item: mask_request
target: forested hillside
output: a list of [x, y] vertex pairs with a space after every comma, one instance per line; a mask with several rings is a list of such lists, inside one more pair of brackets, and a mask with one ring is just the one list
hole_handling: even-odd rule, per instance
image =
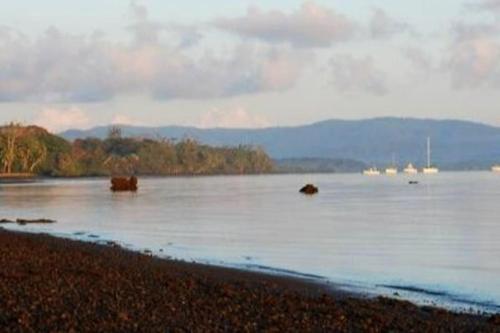
[[[489, 169], [492, 164], [500, 163], [500, 128], [467, 121], [397, 118], [377, 118], [362, 120], [330, 120], [308, 125], [293, 127], [278, 127], [258, 129], [234, 129], [220, 128], [204, 129], [189, 127], [159, 127], [155, 128], [124, 126], [123, 130], [126, 135], [137, 135], [145, 137], [153, 137], [157, 135], [172, 138], [192, 137], [208, 145], [248, 144], [261, 146], [274, 160], [295, 159], [294, 164], [298, 164], [299, 159], [328, 159], [361, 161], [366, 164], [383, 167], [392, 163], [393, 155], [397, 164], [402, 167], [410, 162], [420, 167], [426, 164], [426, 138], [432, 137], [432, 161], [444, 169]], [[70, 130], [61, 135], [70, 140], [89, 136], [106, 137], [109, 127], [98, 127], [87, 131]], [[357, 166], [351, 171], [359, 171]]]
[[0, 173], [5, 176], [20, 174], [33, 174], [47, 176], [97, 176], [137, 174], [142, 175], [191, 175], [264, 173], [273, 171], [273, 163], [265, 152], [259, 148], [241, 145], [236, 147], [214, 147], [203, 145], [192, 139], [187, 138], [177, 142], [173, 140], [165, 139], [126, 138], [122, 137], [120, 128], [111, 128], [108, 135], [105, 139], [92, 138], [80, 139], [70, 142], [39, 127], [10, 124], [0, 128]]

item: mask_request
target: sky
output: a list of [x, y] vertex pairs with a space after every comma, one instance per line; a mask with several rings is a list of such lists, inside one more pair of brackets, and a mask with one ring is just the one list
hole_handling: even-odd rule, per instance
[[242, 127], [293, 126], [328, 119], [357, 119], [389, 116], [444, 119], [463, 119], [500, 126], [500, 0], [442, 0], [438, 1], [364, 0], [245, 0], [177, 1], [155, 0], [89, 0], [76, 2], [63, 0], [18, 0], [2, 2], [0, 13], [0, 123], [13, 121], [43, 126], [55, 132], [71, 128], [88, 128], [112, 123], [149, 126], [184, 125], [203, 127]]

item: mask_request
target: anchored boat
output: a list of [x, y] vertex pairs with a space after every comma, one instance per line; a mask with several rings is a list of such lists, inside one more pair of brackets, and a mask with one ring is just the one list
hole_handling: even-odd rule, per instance
[[414, 167], [412, 163], [409, 163], [405, 169], [404, 168], [404, 173], [409, 174], [418, 174], [418, 169]]
[[363, 174], [369, 176], [377, 176], [381, 174], [379, 170], [375, 167], [372, 167], [368, 169], [363, 171]]
[[392, 160], [392, 164], [388, 167], [385, 170], [385, 174], [388, 175], [397, 175], [398, 173], [398, 169], [396, 165], [395, 159], [395, 155], [393, 153]]
[[431, 164], [431, 140], [429, 136], [427, 139], [427, 167], [423, 168], [423, 173], [426, 174], [435, 174], [439, 173], [439, 169]]

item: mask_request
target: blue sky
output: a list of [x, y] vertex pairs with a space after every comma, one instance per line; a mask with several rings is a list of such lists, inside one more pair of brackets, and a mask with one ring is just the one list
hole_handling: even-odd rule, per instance
[[55, 131], [73, 127], [87, 127], [114, 122], [147, 125], [191, 125], [203, 127], [252, 127], [297, 125], [332, 118], [354, 119], [385, 116], [468, 119], [500, 126], [499, 100], [500, 72], [500, 0], [384, 1], [341, 0], [291, 1], [282, 0], [252, 1], [216, 0], [211, 1], [117, 0], [88, 0], [84, 2], [20, 0], [1, 4], [0, 20], [0, 122], [18, 121], [43, 125]]

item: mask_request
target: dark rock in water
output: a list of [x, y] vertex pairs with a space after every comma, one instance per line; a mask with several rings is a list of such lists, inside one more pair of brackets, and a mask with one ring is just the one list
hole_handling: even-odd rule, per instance
[[416, 185], [420, 183], [417, 181], [409, 181], [410, 186], [411, 185]]
[[138, 187], [138, 181], [137, 177], [133, 176], [129, 178], [121, 177], [113, 177], [111, 180], [111, 185], [112, 183], [111, 190], [114, 192], [126, 191], [130, 191], [134, 192], [137, 191]]
[[301, 188], [300, 193], [311, 195], [316, 194], [319, 192], [319, 189], [315, 186], [311, 184], [308, 184]]
[[14, 223], [14, 221], [7, 219], [1, 219], [0, 222], [0, 224], [5, 224]]
[[16, 221], [19, 225], [34, 224], [52, 224], [57, 222], [55, 220], [47, 219], [31, 219], [33, 220], [25, 219], [17, 219]]

